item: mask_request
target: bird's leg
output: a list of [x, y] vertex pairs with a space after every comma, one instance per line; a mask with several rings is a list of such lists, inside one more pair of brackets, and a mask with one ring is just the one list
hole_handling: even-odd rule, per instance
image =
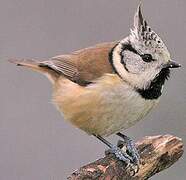
[[131, 139], [125, 135], [119, 132], [120, 133], [115, 134], [117, 135], [123, 139], [123, 141], [118, 141], [118, 146], [120, 147], [121, 145], [126, 146], [126, 151], [128, 155], [132, 158], [132, 162], [130, 162], [137, 166], [139, 166], [140, 162], [140, 157], [138, 152], [135, 146], [135, 145]]
[[115, 155], [118, 159], [126, 163], [128, 167], [129, 165], [130, 167], [130, 165], [133, 160], [127, 153], [128, 152], [125, 152], [119, 147], [112, 144], [102, 137], [98, 135], [93, 135], [100, 140], [102, 142], [107, 145], [110, 149], [105, 152], [106, 154], [110, 154], [111, 153]]

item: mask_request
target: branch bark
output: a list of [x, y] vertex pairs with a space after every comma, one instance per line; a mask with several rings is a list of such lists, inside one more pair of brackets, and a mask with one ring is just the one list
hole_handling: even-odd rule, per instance
[[180, 138], [169, 135], [162, 136], [152, 136], [146, 137], [136, 143], [139, 152], [141, 157], [141, 163], [139, 171], [135, 176], [132, 176], [130, 171], [123, 162], [119, 161], [111, 154], [107, 155], [107, 156], [87, 165], [86, 165], [75, 171], [72, 175], [67, 178], [69, 180], [144, 180], [148, 179], [154, 175], [168, 168], [172, 165], [182, 156], [183, 152], [183, 143]]

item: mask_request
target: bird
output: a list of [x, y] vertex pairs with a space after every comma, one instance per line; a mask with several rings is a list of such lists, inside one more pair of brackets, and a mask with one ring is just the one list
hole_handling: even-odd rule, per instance
[[[139, 121], [143, 119], [158, 103], [163, 92], [163, 88], [170, 75], [171, 69], [182, 67], [179, 63], [172, 61], [170, 53], [164, 42], [160, 37], [148, 24], [142, 13], [141, 3], [140, 2], [134, 16], [134, 24], [128, 36], [118, 41], [103, 43], [67, 54], [56, 56], [48, 60], [18, 59], [12, 59], [9, 61], [19, 66], [23, 66], [46, 75], [52, 84], [53, 88], [53, 92], [52, 99], [57, 108], [62, 114], [65, 120], [88, 134], [97, 138], [109, 147], [108, 153], [114, 154], [117, 158], [136, 170], [140, 163], [140, 157], [133, 141], [121, 132], [133, 126]], [[116, 146], [111, 143], [105, 138], [114, 134], [122, 138]], [[122, 142], [126, 147], [126, 151], [119, 146]]]

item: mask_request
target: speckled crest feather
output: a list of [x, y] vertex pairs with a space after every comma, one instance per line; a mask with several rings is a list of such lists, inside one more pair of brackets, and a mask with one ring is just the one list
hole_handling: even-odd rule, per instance
[[167, 49], [161, 38], [155, 33], [144, 18], [142, 14], [141, 7], [141, 2], [140, 5], [138, 7], [134, 17], [134, 26], [132, 30], [131, 28], [130, 40], [133, 45], [134, 43], [134, 45], [138, 51], [148, 50], [152, 52], [152, 53], [158, 51], [164, 50]]

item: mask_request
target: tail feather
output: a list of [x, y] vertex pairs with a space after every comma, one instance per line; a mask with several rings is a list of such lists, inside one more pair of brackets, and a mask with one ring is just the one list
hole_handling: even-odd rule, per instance
[[41, 73], [47, 76], [49, 80], [53, 83], [54, 83], [54, 82], [58, 76], [58, 74], [50, 69], [49, 68], [40, 66], [41, 61], [40, 63], [40, 61], [36, 61], [32, 59], [9, 59], [9, 62], [17, 65], [18, 66], [23, 66], [33, 70]]
[[37, 70], [38, 69], [40, 69], [39, 65], [40, 63], [41, 62], [30, 59], [9, 59], [9, 62], [16, 64], [18, 66], [25, 66], [29, 68]]

